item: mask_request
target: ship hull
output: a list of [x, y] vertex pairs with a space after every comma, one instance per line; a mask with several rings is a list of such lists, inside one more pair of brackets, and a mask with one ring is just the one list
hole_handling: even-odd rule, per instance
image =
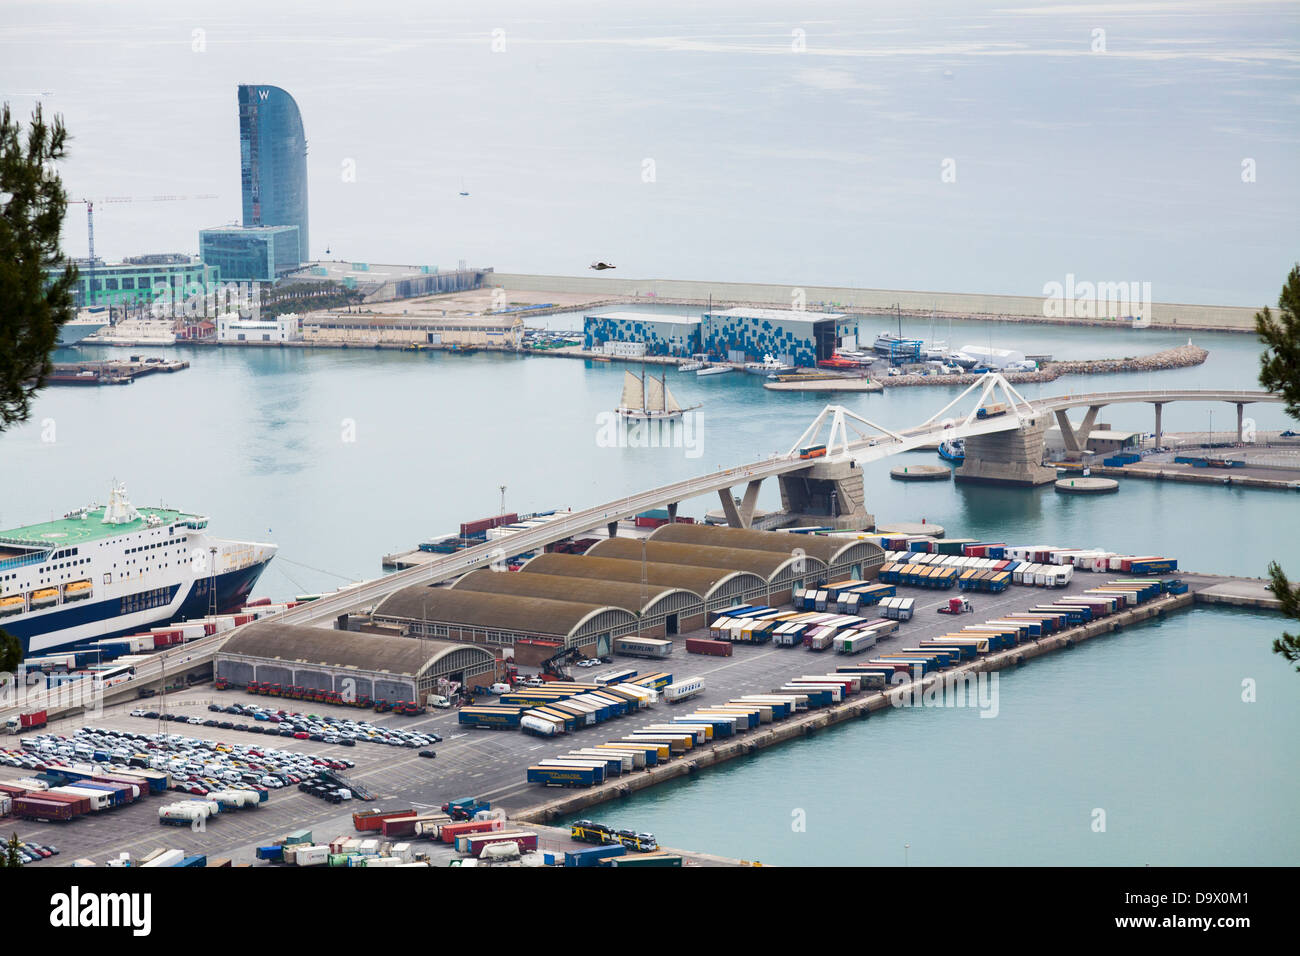
[[83, 339], [105, 327], [106, 323], [66, 323], [60, 327], [57, 347], [68, 347], [76, 345]]
[[[131, 596], [64, 605], [54, 612], [17, 619], [0, 619], [0, 626], [20, 641], [24, 658], [63, 650], [101, 639], [137, 634], [150, 628], [206, 615], [211, 611], [213, 578], [200, 578], [186, 584], [173, 584]], [[222, 573], [215, 577], [217, 613], [228, 613], [243, 606], [270, 558], [264, 561]], [[138, 604], [154, 606], [131, 611], [133, 599]]]

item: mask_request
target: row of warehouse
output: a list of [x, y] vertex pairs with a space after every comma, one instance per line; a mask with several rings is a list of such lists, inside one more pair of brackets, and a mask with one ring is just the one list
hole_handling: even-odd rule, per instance
[[482, 568], [464, 575], [450, 587], [418, 585], [396, 591], [373, 609], [370, 623], [406, 634], [490, 646], [502, 657], [507, 647], [518, 666], [532, 667], [575, 650], [593, 658], [613, 654], [617, 640], [628, 638], [666, 639], [704, 627], [709, 616], [739, 603], [786, 603], [794, 590], [835, 577], [869, 581], [885, 558], [879, 546], [863, 539], [802, 536], [795, 546], [787, 533], [673, 522], [660, 525], [646, 539], [611, 537], [597, 541], [583, 554], [543, 553], [525, 562], [517, 573], [505, 574]]

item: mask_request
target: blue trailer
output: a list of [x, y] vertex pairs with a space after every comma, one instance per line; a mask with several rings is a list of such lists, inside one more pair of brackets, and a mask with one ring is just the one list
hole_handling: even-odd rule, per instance
[[574, 766], [567, 767], [547, 766], [532, 766], [527, 769], [527, 782], [541, 784], [545, 786], [561, 786], [565, 787], [582, 786], [593, 786], [598, 782], [599, 768]]
[[587, 867], [596, 866], [600, 860], [626, 855], [627, 849], [621, 845], [607, 845], [572, 851], [566, 851], [564, 855], [564, 867]]
[[184, 858], [174, 866], [179, 867], [205, 868], [207, 864], [207, 859], [205, 855], [193, 855]]

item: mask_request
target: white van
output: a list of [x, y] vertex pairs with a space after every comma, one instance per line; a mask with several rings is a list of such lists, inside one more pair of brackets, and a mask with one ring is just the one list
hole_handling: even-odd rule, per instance
[[434, 694], [429, 694], [426, 702], [429, 707], [444, 709], [451, 707], [451, 701], [445, 696]]

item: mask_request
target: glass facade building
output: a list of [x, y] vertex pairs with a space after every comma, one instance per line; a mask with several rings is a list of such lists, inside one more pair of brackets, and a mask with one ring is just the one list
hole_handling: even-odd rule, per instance
[[241, 228], [233, 226], [204, 229], [199, 232], [200, 257], [206, 264], [216, 267], [224, 282], [259, 282], [274, 283], [278, 277], [299, 267], [300, 244], [298, 227], [294, 225]]
[[[79, 278], [72, 290], [77, 307], [135, 305], [152, 302], [163, 290], [178, 298], [203, 293], [221, 279], [218, 269], [197, 259], [179, 256], [156, 256], [108, 265], [98, 260], [95, 264], [79, 263]], [[63, 270], [59, 268], [47, 269], [47, 281], [53, 281]]]
[[283, 89], [274, 86], [243, 84], [238, 87], [241, 168], [242, 218], [244, 227], [293, 225], [298, 229], [298, 263], [309, 261], [307, 146], [301, 115], [293, 97]]

